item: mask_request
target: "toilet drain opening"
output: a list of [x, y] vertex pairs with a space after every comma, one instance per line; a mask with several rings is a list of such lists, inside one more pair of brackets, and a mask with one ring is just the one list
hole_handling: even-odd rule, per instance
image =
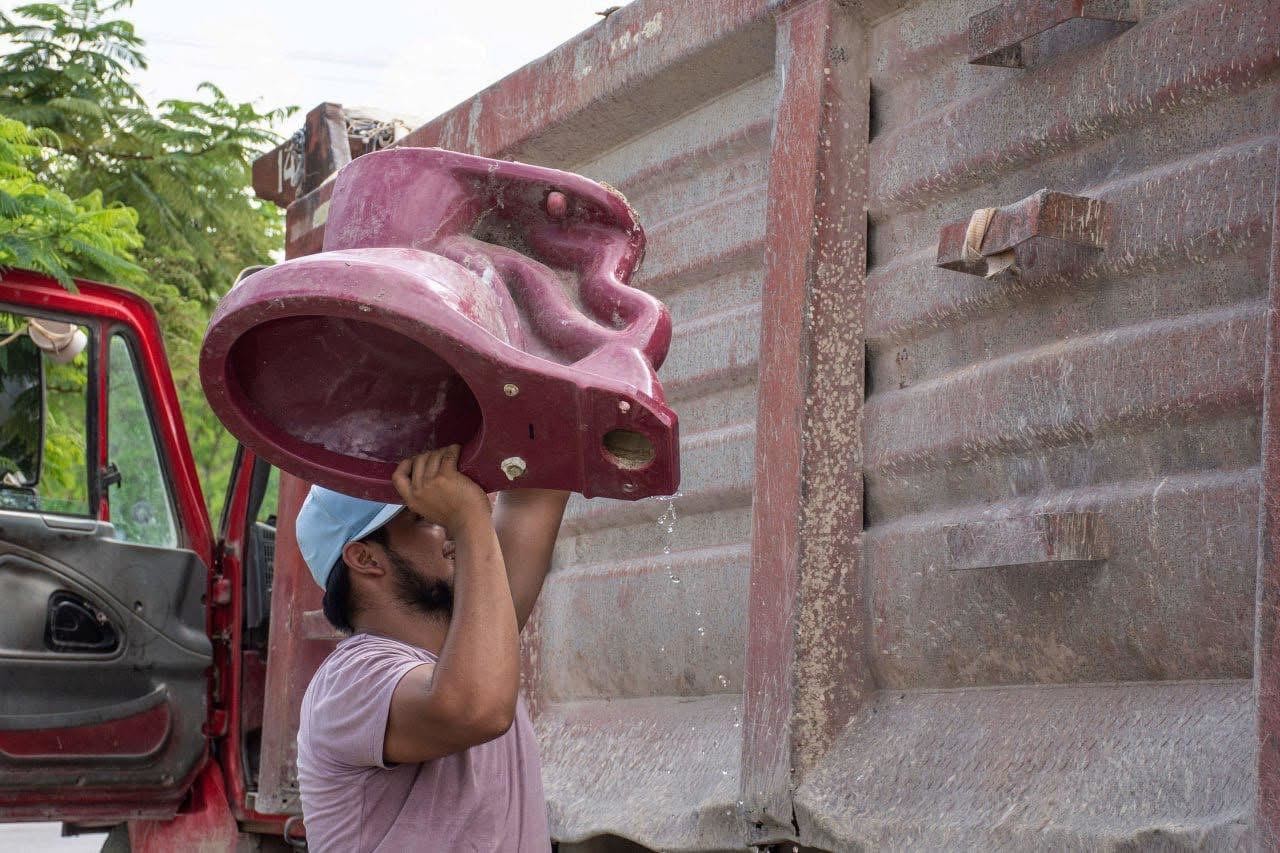
[[635, 431], [623, 429], [614, 429], [605, 434], [602, 442], [605, 453], [616, 466], [629, 470], [641, 469], [651, 464], [657, 455], [652, 442], [646, 435]]

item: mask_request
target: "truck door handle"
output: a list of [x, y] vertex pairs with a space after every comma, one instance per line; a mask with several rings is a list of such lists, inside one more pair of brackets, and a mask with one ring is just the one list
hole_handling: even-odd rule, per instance
[[65, 591], [55, 591], [49, 597], [45, 635], [45, 646], [54, 652], [81, 653], [111, 653], [119, 647], [118, 633], [105, 614], [81, 596]]

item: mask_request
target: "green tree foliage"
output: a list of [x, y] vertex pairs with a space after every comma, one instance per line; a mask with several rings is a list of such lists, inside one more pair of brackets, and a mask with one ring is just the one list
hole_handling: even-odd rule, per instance
[[38, 133], [17, 121], [0, 116], [0, 267], [20, 267], [46, 273], [71, 288], [73, 275], [107, 278], [121, 282], [140, 283], [146, 279], [142, 269], [132, 261], [133, 254], [142, 244], [135, 211], [124, 206], [104, 206], [102, 191], [94, 189], [75, 199], [37, 179], [34, 171], [43, 167], [41, 139], [48, 145], [53, 135]]
[[250, 193], [252, 159], [278, 141], [269, 127], [289, 111], [260, 111], [252, 104], [232, 102], [212, 84], [204, 84], [193, 100], [165, 100], [152, 108], [141, 95], [132, 76], [146, 65], [143, 41], [121, 16], [131, 0], [72, 0], [62, 3], [34, 3], [0, 15], [0, 40], [8, 50], [0, 67], [0, 113], [39, 131], [43, 155], [32, 163], [33, 180], [99, 216], [127, 216], [125, 208], [134, 211], [141, 245], [120, 247], [146, 275], [136, 277], [97, 266], [103, 278], [130, 285], [153, 303], [160, 315], [194, 453], [216, 519], [236, 444], [208, 409], [197, 376], [198, 349], [210, 311], [244, 265], [270, 262], [270, 253], [282, 244], [282, 220], [276, 207], [256, 200]]
[[88, 352], [81, 352], [71, 363], [59, 364], [46, 361], [45, 441], [39, 492], [42, 507], [49, 511], [81, 515], [89, 515], [89, 461], [87, 438], [88, 390]]

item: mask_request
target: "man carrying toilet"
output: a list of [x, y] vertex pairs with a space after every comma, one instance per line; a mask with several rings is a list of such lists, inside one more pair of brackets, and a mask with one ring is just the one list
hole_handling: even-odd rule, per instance
[[565, 491], [525, 490], [502, 492], [493, 506], [479, 486], [457, 470], [459, 448], [453, 445], [403, 461], [392, 478], [404, 505], [373, 503], [313, 486], [299, 513], [296, 526], [298, 545], [316, 581], [325, 589], [324, 611], [333, 625], [351, 633], [319, 667], [303, 699], [298, 737], [298, 772], [308, 844], [311, 851], [547, 851], [550, 846], [537, 746], [526, 708], [519, 696], [519, 633], [542, 588], [567, 499]]

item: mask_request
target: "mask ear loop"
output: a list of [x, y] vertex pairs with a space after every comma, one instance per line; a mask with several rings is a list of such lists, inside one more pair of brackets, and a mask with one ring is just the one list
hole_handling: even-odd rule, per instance
[[75, 324], [58, 321], [47, 321], [43, 323], [35, 319], [28, 319], [28, 333], [39, 349], [58, 363], [67, 363], [74, 359], [87, 345], [87, 337]]
[[69, 323], [67, 331], [56, 331], [51, 329], [35, 320], [29, 320], [28, 325], [48, 339], [52, 345], [55, 353], [62, 353], [75, 339], [76, 328]]
[[26, 333], [28, 327], [24, 324], [17, 330], [8, 336], [0, 340], [0, 348], [8, 345]]

